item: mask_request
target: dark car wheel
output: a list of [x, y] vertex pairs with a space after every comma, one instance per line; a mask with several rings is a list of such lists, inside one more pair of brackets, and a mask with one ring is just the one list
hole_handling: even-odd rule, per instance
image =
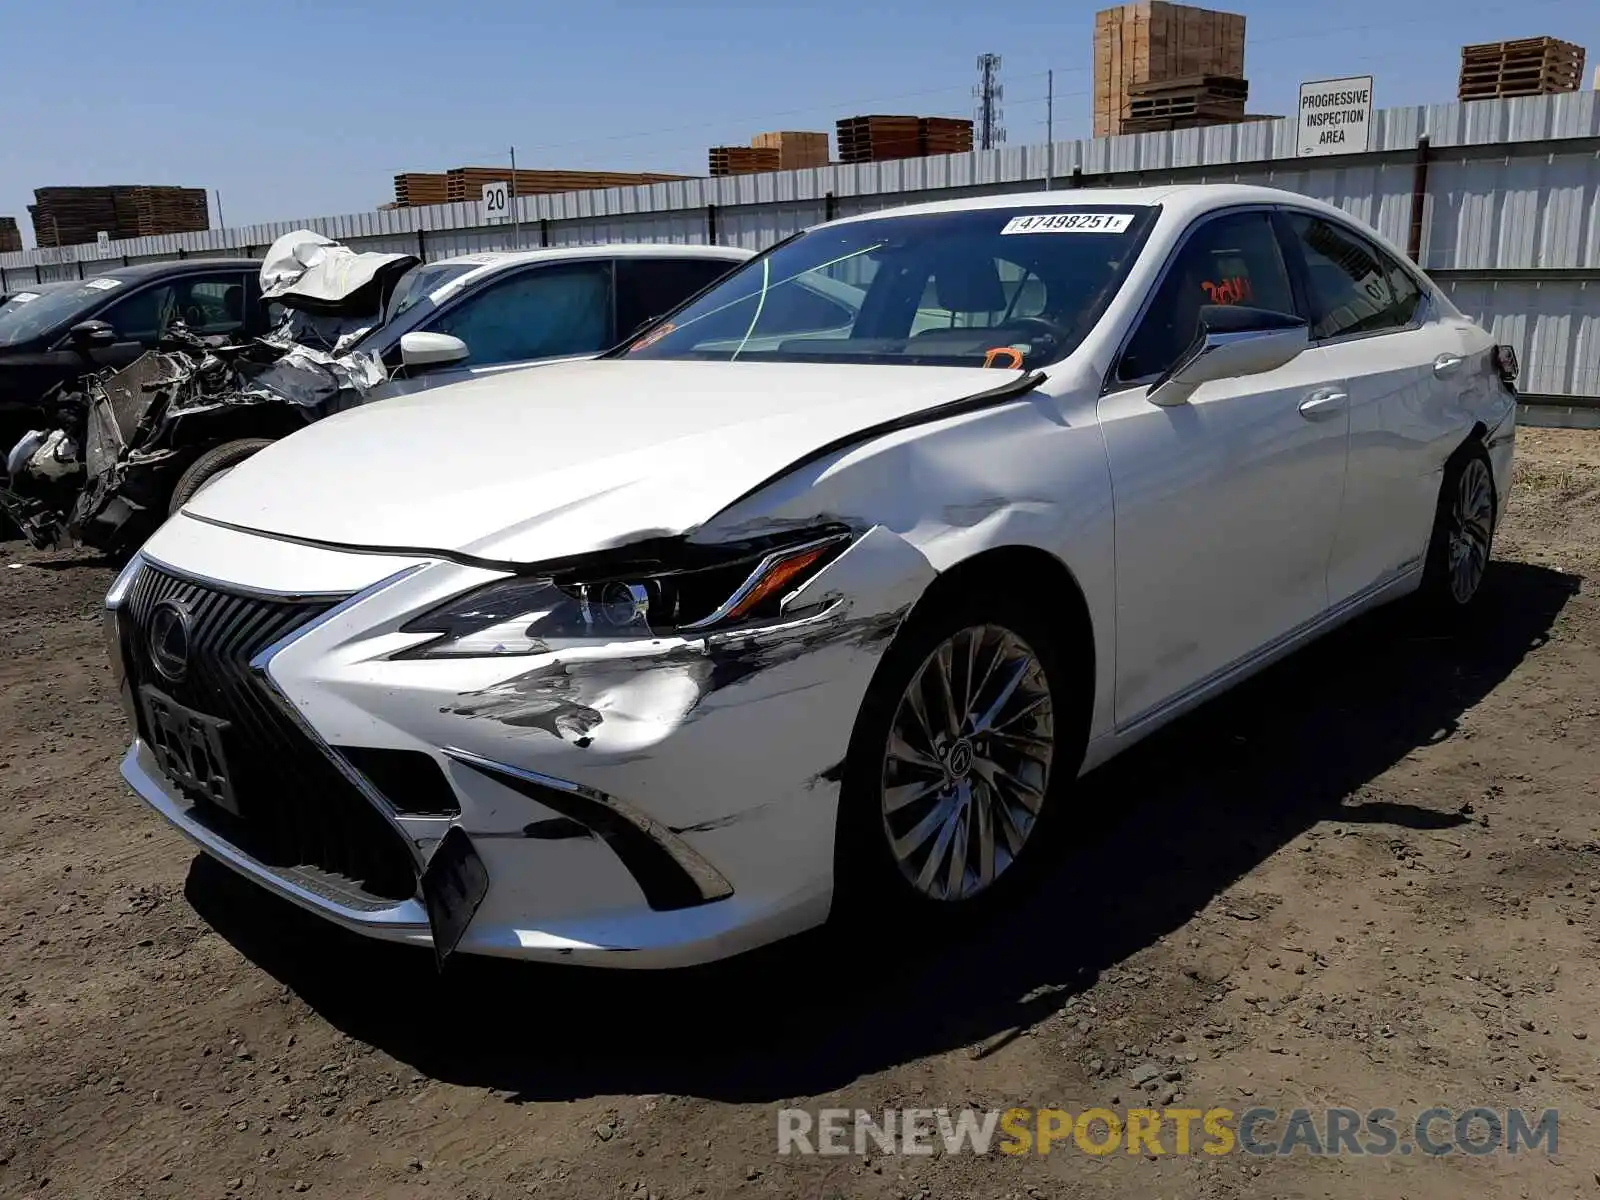
[[208, 483], [271, 443], [274, 439], [250, 438], [230, 441], [211, 448], [200, 455], [177, 480], [168, 509], [169, 516], [175, 514]]
[[1459, 452], [1447, 465], [1441, 488], [1420, 591], [1425, 607], [1448, 616], [1466, 611], [1478, 596], [1490, 559], [1497, 514], [1497, 500], [1491, 464], [1482, 446], [1475, 444]]
[[1076, 777], [1082, 754], [1081, 708], [1057, 630], [1014, 596], [988, 592], [949, 594], [915, 611], [880, 664], [855, 726], [842, 783], [836, 852], [835, 913], [902, 911], [927, 925], [981, 911], [1011, 892], [1029, 874], [1063, 794]]

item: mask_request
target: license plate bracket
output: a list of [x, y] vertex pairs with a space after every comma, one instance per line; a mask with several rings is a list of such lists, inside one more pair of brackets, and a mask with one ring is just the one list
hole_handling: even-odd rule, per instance
[[140, 687], [140, 700], [146, 719], [150, 747], [162, 772], [192, 799], [214, 805], [237, 817], [242, 815], [232, 784], [223, 747], [223, 735], [229, 727], [229, 722], [191, 710], [150, 685]]
[[421, 875], [421, 888], [431, 930], [436, 962], [440, 970], [460, 942], [487, 893], [489, 881], [486, 868], [476, 851], [469, 836], [458, 826], [452, 826], [435, 849]]

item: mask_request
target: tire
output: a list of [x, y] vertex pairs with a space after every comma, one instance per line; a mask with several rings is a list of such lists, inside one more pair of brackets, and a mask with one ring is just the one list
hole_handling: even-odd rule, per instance
[[1481, 445], [1474, 442], [1453, 455], [1444, 472], [1419, 595], [1424, 610], [1447, 619], [1466, 614], [1477, 598], [1490, 560], [1498, 503], [1491, 464]]
[[273, 439], [249, 438], [222, 443], [203, 452], [183, 473], [177, 481], [168, 508], [168, 515], [174, 515], [209, 482], [272, 443]]
[[[988, 588], [946, 592], [917, 606], [880, 663], [857, 719], [844, 766], [836, 840], [833, 918], [841, 921], [859, 914], [878, 923], [886, 914], [910, 918], [896, 930], [944, 928], [1000, 905], [1031, 877], [1081, 763], [1087, 729], [1087, 689], [1063, 654], [1068, 639], [1014, 592]], [[996, 707], [1005, 736], [951, 737], [937, 705], [941, 678], [948, 679], [962, 733]], [[968, 682], [979, 679], [976, 703], [966, 703]], [[942, 725], [931, 745], [925, 730]]]

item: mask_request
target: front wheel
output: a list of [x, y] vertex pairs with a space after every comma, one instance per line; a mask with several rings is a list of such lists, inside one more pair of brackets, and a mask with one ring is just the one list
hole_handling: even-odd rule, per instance
[[1026, 605], [1001, 594], [950, 596], [913, 615], [881, 663], [857, 721], [843, 779], [836, 857], [836, 908], [844, 912], [863, 904], [898, 908], [935, 921], [983, 908], [1018, 884], [1038, 852], [1060, 794], [1076, 775], [1082, 752], [1079, 718], [1059, 635]]
[[169, 516], [174, 515], [203, 488], [264, 447], [271, 444], [273, 439], [259, 438], [236, 439], [213, 447], [196, 458], [177, 480], [168, 508]]

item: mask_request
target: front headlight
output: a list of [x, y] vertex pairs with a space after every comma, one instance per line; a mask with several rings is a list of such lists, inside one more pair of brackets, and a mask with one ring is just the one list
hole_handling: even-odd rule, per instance
[[498, 581], [458, 597], [406, 623], [400, 632], [436, 634], [434, 639], [396, 654], [400, 658], [492, 657], [538, 654], [580, 643], [691, 634], [751, 625], [778, 619], [786, 599], [843, 551], [852, 537], [848, 530], [828, 528], [788, 537], [694, 551], [700, 557], [671, 562], [665, 560], [570, 569], [538, 576]]

